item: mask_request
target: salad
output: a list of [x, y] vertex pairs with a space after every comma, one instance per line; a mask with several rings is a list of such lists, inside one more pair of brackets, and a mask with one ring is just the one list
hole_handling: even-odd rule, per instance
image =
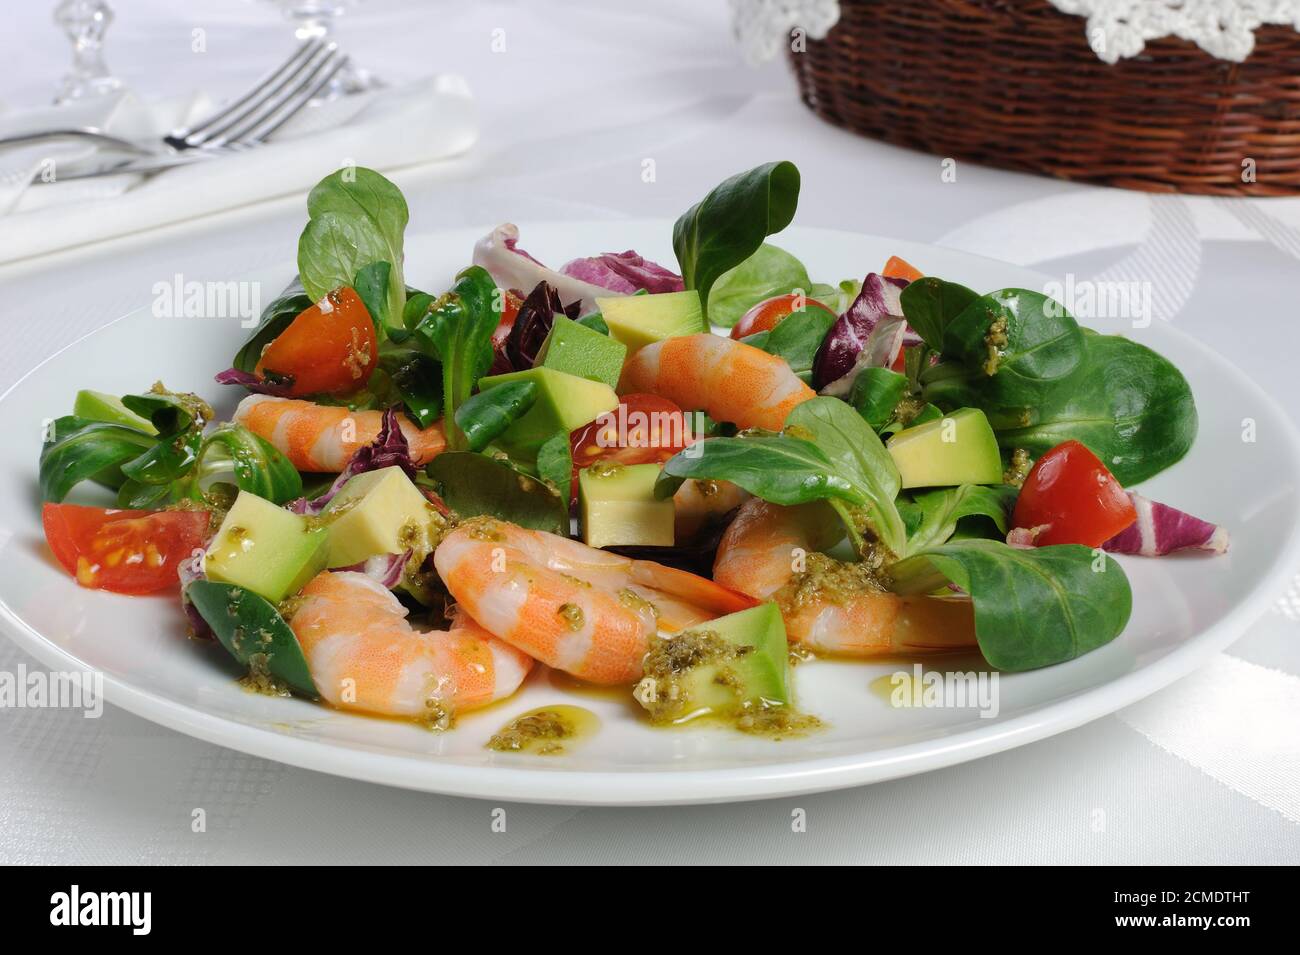
[[[1061, 304], [1032, 289], [971, 290], [895, 257], [837, 285], [813, 282], [803, 262], [767, 240], [792, 222], [801, 180], [793, 164], [778, 161], [728, 178], [675, 221], [676, 272], [631, 250], [576, 259], [554, 270], [521, 248], [518, 228], [505, 223], [480, 240], [450, 288], [421, 291], [404, 271], [405, 199], [383, 175], [354, 166], [329, 175], [310, 192], [295, 281], [271, 304], [215, 382], [245, 392], [230, 422], [218, 422], [205, 399], [156, 384], [135, 395], [82, 391], [48, 430], [39, 461], [47, 545], [80, 586], [125, 594], [176, 593], [197, 639], [218, 641], [247, 671], [247, 687], [448, 729], [462, 713], [514, 694], [537, 665], [626, 694], [658, 725], [708, 718], [777, 737], [814, 728], [817, 700], [794, 700], [790, 666], [806, 656], [859, 659], [976, 651], [1002, 672], [1057, 665], [1115, 640], [1128, 622], [1133, 594], [1116, 554], [1223, 553], [1224, 529], [1127, 489], [1179, 461], [1195, 439], [1198, 417], [1187, 381], [1169, 361], [1139, 343], [1082, 328]], [[519, 719], [491, 745], [514, 750], [566, 734], [559, 708]], [[110, 489], [118, 506], [109, 509], [66, 500], [81, 484]]]

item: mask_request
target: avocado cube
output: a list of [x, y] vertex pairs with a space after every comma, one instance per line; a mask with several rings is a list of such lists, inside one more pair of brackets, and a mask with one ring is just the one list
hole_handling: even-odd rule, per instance
[[329, 549], [327, 566], [331, 568], [350, 566], [377, 555], [404, 553], [408, 548], [425, 555], [430, 548], [430, 531], [433, 508], [400, 467], [392, 466], [356, 475], [351, 478], [325, 508], [321, 516], [328, 524]]
[[660, 473], [659, 464], [622, 465], [599, 463], [579, 471], [580, 517], [584, 542], [589, 546], [630, 545], [669, 546], [674, 544], [675, 505], [673, 499], [657, 500], [654, 493], [654, 487]]
[[295, 593], [326, 566], [328, 535], [325, 527], [312, 527], [305, 518], [247, 491], [241, 490], [204, 556], [204, 567], [207, 578], [213, 581], [238, 585], [276, 603]]
[[537, 355], [536, 365], [604, 383], [616, 389], [628, 348], [622, 342], [564, 317], [557, 316], [547, 337]]
[[596, 298], [596, 303], [613, 337], [626, 345], [629, 352], [664, 339], [709, 331], [703, 313], [698, 292], [694, 290], [679, 292], [626, 296], [614, 298]]
[[82, 390], [77, 393], [74, 403], [74, 415], [88, 420], [119, 425], [135, 429], [151, 435], [157, 434], [157, 430], [150, 421], [126, 408], [120, 398], [106, 393], [90, 390]]
[[917, 426], [898, 432], [889, 439], [886, 446], [899, 470], [902, 488], [908, 488], [970, 484], [998, 484], [1002, 482], [1003, 469], [996, 437], [983, 412], [973, 408], [964, 408]]
[[537, 451], [543, 443], [560, 432], [567, 433], [618, 407], [618, 397], [609, 385], [545, 367], [536, 367], [527, 370], [482, 378], [479, 382], [481, 392], [506, 382], [526, 380], [535, 382], [538, 387], [537, 399], [532, 408], [496, 439], [495, 444], [513, 458], [524, 463], [535, 462]]
[[769, 602], [713, 620], [672, 636], [653, 638], [643, 666], [644, 676], [634, 695], [656, 723], [680, 723], [706, 715], [735, 719], [756, 709], [791, 705], [787, 636], [778, 605]]

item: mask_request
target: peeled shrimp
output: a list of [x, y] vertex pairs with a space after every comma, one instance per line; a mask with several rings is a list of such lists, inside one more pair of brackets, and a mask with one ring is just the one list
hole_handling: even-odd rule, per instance
[[434, 555], [435, 568], [456, 602], [486, 630], [547, 665], [594, 683], [623, 684], [638, 681], [650, 637], [660, 632], [672, 633], [754, 605], [756, 601], [695, 575], [649, 561], [636, 560], [599, 550], [569, 539], [489, 518], [478, 518], [461, 525], [443, 538]]
[[972, 607], [968, 599], [901, 596], [884, 591], [870, 581], [861, 565], [844, 564], [818, 553], [844, 536], [836, 518], [822, 502], [784, 508], [756, 498], [744, 504], [722, 538], [714, 565], [714, 581], [762, 600], [774, 599], [780, 606], [790, 640], [827, 653], [863, 657], [893, 654], [903, 655], [951, 651], [976, 645]]
[[325, 571], [313, 578], [302, 591], [300, 606], [289, 621], [302, 649], [317, 688], [328, 702], [343, 709], [426, 720], [443, 726], [457, 714], [515, 693], [533, 665], [531, 658], [483, 630], [469, 618], [460, 614], [450, 631], [415, 631], [406, 619], [407, 609], [381, 584], [362, 573]]
[[651, 392], [668, 398], [687, 410], [702, 409], [714, 420], [731, 422], [741, 429], [755, 427], [779, 431], [792, 408], [816, 396], [814, 391], [799, 379], [783, 359], [741, 342], [706, 333], [671, 338], [645, 346], [633, 354], [625, 365], [619, 387], [620, 393]]
[[[285, 455], [299, 471], [340, 472], [357, 449], [373, 442], [379, 433], [383, 422], [383, 412], [376, 410], [351, 411], [347, 407], [322, 405], [304, 400], [254, 394], [243, 399], [236, 409], [234, 420], [269, 442]], [[441, 422], [424, 429], [418, 428], [403, 415], [399, 415], [401, 429], [409, 444], [411, 455], [417, 465], [425, 464], [445, 449], [446, 443]]]

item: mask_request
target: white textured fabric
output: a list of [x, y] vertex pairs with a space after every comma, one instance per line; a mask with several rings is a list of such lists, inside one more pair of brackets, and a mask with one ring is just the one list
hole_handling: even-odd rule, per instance
[[[1063, 735], [968, 764], [860, 789], [758, 803], [637, 810], [514, 805], [401, 791], [299, 770], [203, 743], [109, 707], [98, 721], [70, 711], [0, 710], [0, 862], [257, 864], [406, 862], [416, 864], [650, 862], [673, 864], [904, 863], [1139, 864], [1300, 862], [1295, 735], [1294, 681], [1300, 676], [1300, 586], [1296, 585], [1221, 658], [1141, 704]], [[804, 176], [798, 223], [948, 245], [1082, 279], [1136, 275], [1153, 284], [1155, 311], [1244, 369], [1283, 407], [1300, 408], [1291, 301], [1300, 282], [1300, 199], [1246, 201], [1139, 194], [958, 164], [956, 181], [944, 182], [939, 158], [853, 136], [820, 121], [800, 103], [784, 63], [744, 70], [722, 4], [661, 0], [654, 7], [595, 0], [464, 5], [454, 18], [428, 0], [371, 0], [340, 31], [359, 63], [400, 82], [399, 66], [460, 72], [472, 81], [482, 112], [482, 140], [464, 159], [396, 172], [416, 218], [450, 228], [510, 221], [675, 216], [699, 198], [704, 187], [759, 161], [788, 157]], [[151, 283], [175, 274], [226, 279], [290, 259], [305, 215], [301, 196], [0, 268], [9, 335], [0, 356], [0, 389], [70, 341], [149, 300]], [[131, 81], [144, 93], [186, 77], [186, 86], [231, 92], [283, 49], [283, 29], [266, 4], [232, 5], [226, 0], [134, 0], [109, 41], [108, 60], [139, 65]], [[22, 39], [9, 53], [9, 103], [42, 101], [64, 66], [60, 45], [29, 42], [53, 30], [41, 4], [19, 4], [5, 25]], [[209, 48], [231, 50], [225, 58], [169, 59], [158, 35], [188, 34], [194, 23], [210, 23]], [[35, 663], [0, 637], [0, 671]], [[790, 831], [795, 808], [806, 811], [807, 832]], [[192, 829], [196, 809], [205, 810], [206, 831]], [[506, 812], [506, 831], [493, 831], [496, 809]], [[654, 160], [655, 182], [642, 180], [646, 160]], [[492, 52], [496, 29], [507, 52]]]
[[[0, 150], [0, 262], [44, 254], [72, 245], [157, 227], [305, 189], [363, 147], [375, 167], [389, 169], [456, 155], [469, 148], [477, 134], [474, 106], [467, 86], [461, 77], [442, 75], [327, 103], [299, 112], [264, 146], [236, 155], [168, 170], [149, 177], [126, 175], [59, 181], [58, 169], [72, 170], [94, 157], [95, 149], [82, 142], [34, 145]], [[211, 112], [212, 102], [202, 94], [145, 105], [129, 93], [102, 101], [92, 100], [67, 107], [49, 107], [11, 116], [0, 127], [0, 134], [65, 125], [93, 125], [129, 139], [157, 136]], [[49, 183], [40, 181], [53, 160], [54, 177]]]
[[[1241, 62], [1254, 50], [1254, 31], [1264, 24], [1285, 24], [1300, 30], [1300, 0], [1048, 0], [1063, 12], [1087, 18], [1086, 30], [1089, 43], [1101, 60], [1110, 63], [1139, 54], [1148, 40], [1173, 36], [1193, 42], [1211, 55], [1226, 60]], [[837, 0], [731, 0], [736, 30], [748, 61], [756, 63], [771, 59], [788, 43], [792, 28], [803, 27], [813, 38], [822, 38], [841, 15]]]

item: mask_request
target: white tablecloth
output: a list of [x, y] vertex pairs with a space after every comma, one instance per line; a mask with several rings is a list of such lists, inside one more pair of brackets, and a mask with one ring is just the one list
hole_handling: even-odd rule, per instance
[[[786, 800], [714, 807], [630, 810], [508, 806], [506, 832], [492, 832], [494, 804], [389, 789], [290, 768], [193, 740], [112, 708], [96, 721], [58, 710], [0, 710], [0, 862], [652, 862], [1153, 863], [1300, 862], [1300, 579], [1247, 634], [1206, 668], [1136, 706], [1061, 736], [963, 766], [866, 788]], [[339, 31], [361, 63], [397, 80], [436, 68], [465, 73], [481, 101], [484, 127], [479, 146], [465, 160], [395, 175], [425, 228], [511, 220], [675, 215], [723, 176], [770, 158], [792, 158], [805, 175], [798, 222], [946, 244], [1080, 278], [1130, 271], [1157, 276], [1156, 315], [1211, 343], [1290, 408], [1300, 401], [1295, 303], [1300, 284], [1300, 201], [1245, 202], [1145, 196], [960, 165], [955, 183], [940, 182], [940, 159], [866, 141], [821, 123], [799, 103], [784, 63], [748, 70], [730, 43], [724, 5], [695, 0], [459, 3], [370, 0]], [[152, 283], [181, 271], [187, 279], [222, 280], [291, 256], [303, 215], [301, 197], [0, 269], [1, 389], [60, 346], [150, 300]], [[287, 36], [268, 6], [227, 0], [119, 0], [106, 54], [127, 80], [146, 93], [202, 85], [219, 95], [236, 89], [282, 53]], [[8, 11], [4, 100], [13, 105], [45, 98], [67, 59], [64, 41], [49, 21], [52, 4], [18, 4]], [[1278, 749], [1244, 754], [1231, 741], [1249, 725], [1293, 726], [1270, 734]], [[0, 640], [0, 670], [35, 663]], [[790, 831], [794, 807], [807, 811], [807, 832]], [[191, 812], [206, 809], [207, 833], [191, 832]], [[205, 30], [207, 53], [190, 52], [195, 29]], [[656, 162], [655, 182], [641, 181], [645, 159]]]

